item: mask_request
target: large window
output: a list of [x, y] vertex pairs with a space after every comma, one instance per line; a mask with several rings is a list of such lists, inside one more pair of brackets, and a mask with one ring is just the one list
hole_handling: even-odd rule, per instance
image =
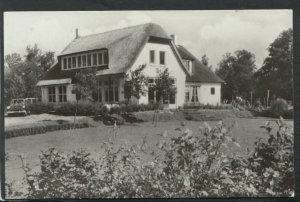
[[54, 103], [52, 102], [56, 102], [56, 96], [55, 87], [48, 87], [48, 101]]
[[82, 54], [78, 54], [70, 56], [63, 56], [62, 59], [62, 70], [79, 68], [85, 67], [100, 66], [107, 65], [108, 63], [108, 54], [107, 50], [103, 50], [99, 51], [95, 51], [90, 53]]
[[150, 50], [150, 63], [154, 64], [155, 62], [155, 51], [154, 50]]
[[59, 102], [66, 102], [67, 101], [66, 86], [59, 86], [59, 95], [58, 93], [59, 97]]
[[161, 65], [165, 65], [165, 52], [164, 51], [160, 51], [160, 63]]
[[111, 80], [110, 82], [107, 80], [103, 81], [98, 81], [98, 86], [97, 90], [94, 91], [92, 97], [93, 95], [93, 99], [98, 102], [104, 102], [108, 103], [117, 102], [119, 101], [119, 88], [118, 84], [119, 84], [117, 80]]

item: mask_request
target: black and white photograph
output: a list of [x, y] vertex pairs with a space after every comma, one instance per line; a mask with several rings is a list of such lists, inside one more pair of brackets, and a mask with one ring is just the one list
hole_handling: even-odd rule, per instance
[[148, 198], [208, 198], [263, 197], [295, 197], [294, 154], [293, 46], [293, 11], [289, 9], [269, 9], [265, 10], [144, 10], [110, 11], [16, 11], [4, 12], [3, 17], [4, 74], [3, 79], [5, 146], [5, 199], [15, 199]]

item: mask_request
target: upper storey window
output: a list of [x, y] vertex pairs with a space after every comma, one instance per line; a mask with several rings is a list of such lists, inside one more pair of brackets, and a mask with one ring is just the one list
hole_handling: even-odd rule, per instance
[[79, 54], [68, 56], [63, 56], [61, 60], [62, 68], [64, 70], [80, 68], [92, 67], [108, 65], [108, 54], [107, 50], [104, 50], [100, 51], [96, 51], [88, 53]]
[[184, 64], [188, 71], [188, 72], [192, 74], [193, 72], [192, 65], [192, 61], [190, 60], [183, 60]]

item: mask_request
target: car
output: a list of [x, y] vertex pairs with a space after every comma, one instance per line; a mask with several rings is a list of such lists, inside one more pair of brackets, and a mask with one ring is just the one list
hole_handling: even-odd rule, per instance
[[39, 102], [39, 99], [37, 98], [18, 98], [16, 99], [12, 99], [11, 103], [10, 104], [6, 109], [6, 112], [7, 116], [16, 115], [21, 115], [25, 116], [30, 115], [30, 110], [29, 105], [32, 104]]

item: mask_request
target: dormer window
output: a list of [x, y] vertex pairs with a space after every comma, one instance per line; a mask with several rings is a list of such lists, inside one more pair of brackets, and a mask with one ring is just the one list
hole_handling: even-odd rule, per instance
[[185, 66], [190, 74], [194, 73], [193, 72], [193, 65], [191, 64], [193, 64], [191, 60], [183, 60]]
[[88, 53], [77, 54], [69, 56], [62, 56], [61, 62], [63, 71], [64, 70], [80, 68], [93, 67], [108, 65], [108, 55], [107, 50], [102, 50], [100, 51], [96, 51]]

